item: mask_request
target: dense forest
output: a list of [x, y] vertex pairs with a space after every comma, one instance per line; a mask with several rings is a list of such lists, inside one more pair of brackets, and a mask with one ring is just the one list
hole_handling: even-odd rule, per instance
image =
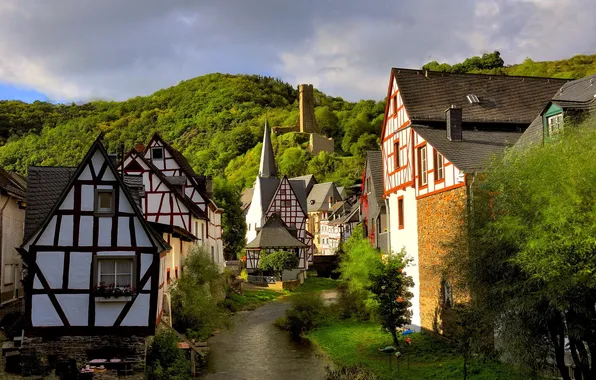
[[[198, 173], [215, 177], [216, 201], [225, 204], [229, 214], [239, 209], [237, 195], [243, 188], [251, 186], [258, 171], [262, 135], [266, 118], [272, 127], [292, 127], [298, 123], [298, 88], [277, 79], [253, 75], [232, 75], [216, 73], [187, 80], [148, 96], [136, 97], [122, 102], [96, 101], [84, 104], [55, 104], [37, 101], [30, 104], [18, 101], [0, 101], [0, 166], [25, 174], [29, 165], [77, 165], [92, 142], [101, 131], [105, 134], [105, 143], [109, 151], [116, 152], [122, 142], [128, 151], [138, 142], [146, 143], [156, 131], [183, 153]], [[273, 135], [273, 142], [280, 174], [294, 176], [311, 173], [320, 181], [336, 181], [339, 185], [350, 186], [361, 177], [365, 150], [378, 148], [385, 101], [364, 100], [350, 103], [339, 97], [330, 97], [315, 89], [315, 115], [323, 134], [334, 138], [336, 151], [330, 154], [324, 152], [313, 157], [306, 148], [308, 142], [304, 135], [293, 133]], [[596, 55], [578, 55], [567, 60], [548, 62], [535, 62], [529, 59], [518, 65], [506, 66], [498, 51], [452, 65], [430, 62], [422, 68], [437, 71], [461, 73], [465, 72], [576, 78], [596, 73]], [[232, 225], [242, 229], [241, 217], [229, 215], [236, 220], [224, 222], [231, 235]], [[384, 94], [380, 87], [379, 98]]]

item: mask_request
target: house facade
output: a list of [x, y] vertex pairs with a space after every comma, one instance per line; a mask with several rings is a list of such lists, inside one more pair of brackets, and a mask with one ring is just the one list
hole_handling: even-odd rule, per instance
[[372, 246], [378, 249], [382, 252], [388, 252], [388, 224], [386, 203], [383, 197], [383, 164], [381, 151], [367, 151], [367, 153], [362, 185], [362, 194], [360, 198], [360, 218], [363, 222], [365, 236], [368, 238]]
[[336, 186], [333, 182], [326, 182], [314, 184], [307, 197], [307, 203], [308, 221], [307, 230], [312, 234], [314, 238], [315, 254], [328, 254], [329, 247], [328, 234], [326, 226], [326, 220], [332, 211], [334, 204], [342, 200], [341, 196]]
[[156, 326], [162, 314], [166, 263], [171, 248], [143, 217], [138, 190], [129, 188], [98, 138], [93, 144], [78, 167], [30, 167], [24, 243], [18, 248], [26, 267], [25, 286], [25, 322], [23, 350], [34, 350], [43, 355], [54, 355], [61, 359], [74, 358], [84, 360], [95, 355], [125, 355], [144, 360], [145, 338], [154, 334]]
[[412, 328], [442, 331], [441, 312], [445, 305], [444, 299], [451, 298], [449, 273], [445, 273], [444, 258], [453, 247], [466, 239], [466, 220], [469, 191], [476, 179], [476, 173], [481, 172], [492, 156], [502, 153], [505, 148], [515, 143], [540, 110], [565, 81], [556, 79], [467, 74], [453, 74], [404, 69], [392, 69], [389, 82], [385, 115], [381, 136], [381, 144], [383, 171], [383, 196], [387, 203], [389, 249], [393, 252], [404, 250], [412, 261], [406, 272], [414, 279], [412, 306]]
[[22, 269], [21, 260], [15, 248], [21, 245], [23, 241], [25, 215], [27, 182], [24, 179], [13, 173], [9, 173], [0, 167], [0, 246], [1, 250], [0, 263], [0, 318], [5, 312], [19, 309], [20, 304], [14, 301], [22, 300], [23, 295], [23, 291], [21, 283], [21, 271]]
[[[299, 266], [284, 276], [296, 278], [303, 280], [311, 257], [312, 236], [307, 232], [306, 227], [307, 220], [305, 182], [301, 180], [292, 180], [285, 177], [278, 179], [268, 125], [266, 123], [260, 163], [259, 174], [255, 181], [252, 199], [246, 213], [246, 220], [247, 226], [246, 239], [248, 246], [256, 239], [269, 218], [276, 214], [283, 221], [284, 225], [291, 229], [296, 238], [303, 243], [305, 247], [298, 249], [299, 259]], [[247, 271], [252, 273], [258, 270], [258, 258], [254, 257], [255, 250], [247, 250]]]

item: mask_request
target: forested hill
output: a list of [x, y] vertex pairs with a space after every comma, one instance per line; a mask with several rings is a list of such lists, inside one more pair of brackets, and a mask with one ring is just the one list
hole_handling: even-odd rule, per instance
[[[258, 76], [211, 74], [192, 79], [145, 97], [137, 97], [121, 102], [96, 101], [80, 105], [55, 105], [43, 102], [29, 104], [16, 101], [0, 101], [0, 136], [6, 143], [0, 149], [0, 166], [25, 173], [29, 165], [76, 165], [100, 131], [104, 132], [107, 149], [115, 153], [121, 141], [129, 150], [138, 142], [147, 142], [154, 132], [158, 132], [184, 154], [198, 173], [220, 177], [225, 174], [237, 188], [252, 184], [257, 170], [262, 135], [266, 116], [270, 126], [295, 126], [298, 118], [298, 94], [297, 87], [272, 78]], [[300, 175], [311, 169], [320, 179], [336, 179], [343, 184], [353, 183], [360, 175], [361, 156], [365, 149], [375, 148], [382, 121], [384, 102], [366, 101], [352, 103], [315, 91], [316, 116], [323, 132], [336, 140], [338, 153], [330, 155], [324, 154], [313, 158], [303, 148], [306, 142], [292, 133], [273, 139], [281, 174]]]

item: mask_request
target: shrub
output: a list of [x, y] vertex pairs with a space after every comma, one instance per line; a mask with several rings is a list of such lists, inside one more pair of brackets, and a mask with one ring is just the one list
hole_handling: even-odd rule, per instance
[[185, 380], [191, 378], [191, 370], [190, 361], [185, 357], [185, 352], [177, 347], [178, 339], [176, 335], [170, 331], [162, 331], [156, 335], [147, 353], [147, 375], [149, 380]]
[[176, 330], [184, 333], [191, 338], [203, 339], [209, 336], [214, 329], [221, 327], [222, 323], [228, 320], [229, 312], [218, 305], [220, 301], [223, 302], [226, 291], [226, 279], [218, 272], [218, 267], [214, 264], [204, 247], [196, 246], [189, 253], [185, 262], [185, 270], [184, 274], [171, 290], [172, 302], [173, 325]]
[[342, 366], [338, 369], [332, 370], [328, 367], [327, 368], [326, 380], [377, 380], [378, 378], [373, 372], [372, 370], [368, 369], [361, 365], [352, 365], [350, 366]]
[[322, 296], [319, 294], [301, 294], [294, 296], [292, 302], [292, 307], [286, 311], [286, 317], [287, 321], [286, 325], [291, 334], [296, 337], [309, 331], [320, 325], [323, 321], [326, 313], [326, 308]]
[[339, 284], [338, 289], [337, 301], [334, 306], [340, 319], [354, 319], [360, 321], [368, 320], [371, 317], [367, 303], [368, 292], [357, 289], [350, 289], [346, 282]]

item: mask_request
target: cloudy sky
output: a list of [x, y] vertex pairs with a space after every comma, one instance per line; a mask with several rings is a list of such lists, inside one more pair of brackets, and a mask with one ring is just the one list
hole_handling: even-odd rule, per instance
[[213, 72], [262, 74], [278, 77], [292, 84], [311, 83], [328, 94], [354, 100], [365, 98], [382, 99], [384, 95], [391, 66], [417, 68], [431, 60], [456, 63], [469, 56], [499, 50], [507, 63], [518, 63], [528, 56], [536, 60], [549, 60], [596, 52], [596, 18], [593, 13], [593, 0], [206, 0], [0, 0], [0, 99], [71, 101], [85, 101], [99, 98], [120, 100], [139, 95], [147, 95], [158, 89], [174, 85], [182, 80]]

